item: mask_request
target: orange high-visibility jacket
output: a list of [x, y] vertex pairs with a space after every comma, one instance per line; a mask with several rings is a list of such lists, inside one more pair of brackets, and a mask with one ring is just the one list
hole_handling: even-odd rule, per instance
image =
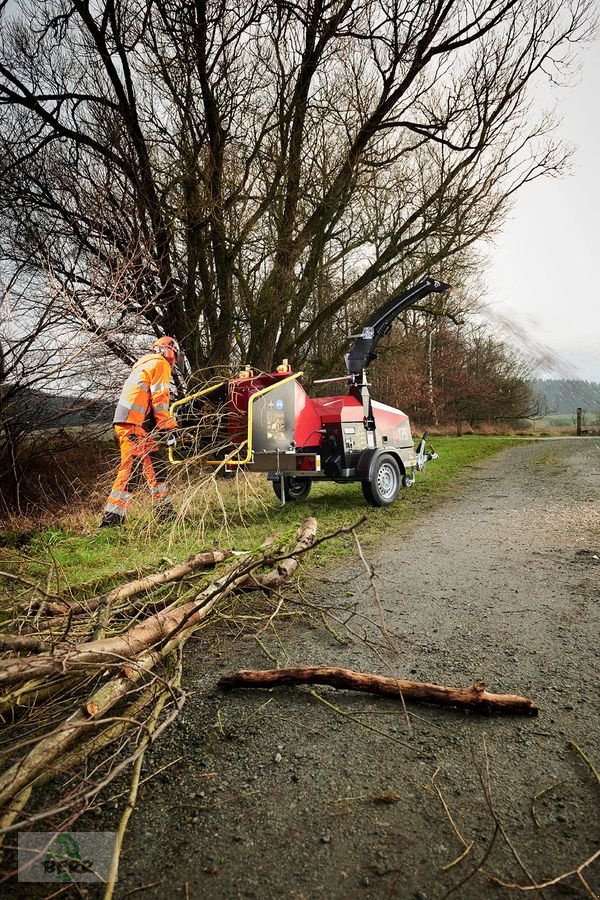
[[156, 427], [162, 430], [169, 430], [177, 427], [177, 422], [169, 412], [170, 394], [171, 366], [159, 352], [150, 352], [139, 359], [134, 365], [123, 387], [112, 424], [128, 424], [143, 425], [149, 429]]

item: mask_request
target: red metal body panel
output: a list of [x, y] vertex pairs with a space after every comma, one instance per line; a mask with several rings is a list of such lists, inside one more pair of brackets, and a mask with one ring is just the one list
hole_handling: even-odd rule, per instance
[[295, 418], [294, 439], [298, 448], [321, 446], [323, 436], [320, 432], [322, 425], [321, 418], [315, 406], [315, 401], [308, 396], [301, 384], [295, 381]]
[[[298, 449], [325, 446], [325, 435], [320, 432], [325, 426], [340, 423], [359, 423], [363, 421], [363, 405], [360, 399], [353, 395], [316, 398], [310, 398], [300, 383], [294, 381], [294, 440]], [[255, 375], [244, 375], [228, 380], [227, 431], [233, 443], [240, 443], [247, 438], [248, 418], [248, 405], [252, 395], [289, 377], [290, 371]], [[408, 416], [401, 411], [372, 400], [372, 407], [377, 430], [377, 444], [381, 445], [383, 437], [394, 447], [412, 447], [412, 439]]]
[[395, 447], [413, 446], [408, 416], [401, 411], [376, 401], [372, 401], [372, 408], [378, 434], [387, 438], [390, 444]]
[[348, 422], [362, 421], [363, 415], [362, 403], [353, 396], [347, 395], [326, 398], [316, 398], [312, 400], [313, 407], [321, 419], [323, 423]]

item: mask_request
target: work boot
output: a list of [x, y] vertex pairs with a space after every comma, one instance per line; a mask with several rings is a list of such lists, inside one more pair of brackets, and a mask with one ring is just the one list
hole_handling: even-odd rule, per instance
[[172, 503], [168, 502], [160, 505], [155, 508], [155, 518], [157, 522], [162, 523], [173, 521], [177, 518], [177, 513]]
[[117, 515], [119, 514], [112, 512], [104, 513], [103, 517], [99, 525], [100, 528], [111, 527], [118, 527], [123, 525], [125, 520], [123, 516]]

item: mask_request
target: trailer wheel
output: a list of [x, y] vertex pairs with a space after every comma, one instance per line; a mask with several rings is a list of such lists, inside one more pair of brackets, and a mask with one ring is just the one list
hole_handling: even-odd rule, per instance
[[[283, 478], [285, 493], [285, 498], [286, 502], [303, 500], [307, 497], [310, 492], [312, 485], [311, 479], [302, 477], [287, 476]], [[277, 479], [272, 482], [273, 489], [277, 497], [281, 500], [281, 479]]]
[[397, 498], [401, 483], [401, 477], [399, 465], [393, 456], [385, 454], [381, 456], [376, 460], [370, 481], [362, 481], [362, 490], [366, 501], [373, 506], [388, 506]]

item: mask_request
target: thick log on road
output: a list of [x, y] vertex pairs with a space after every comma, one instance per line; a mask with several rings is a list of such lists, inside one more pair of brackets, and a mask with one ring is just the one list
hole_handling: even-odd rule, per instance
[[318, 666], [314, 667], [296, 667], [266, 670], [243, 670], [222, 677], [218, 685], [224, 688], [257, 688], [283, 685], [322, 684], [341, 689], [346, 689], [436, 704], [466, 707], [480, 712], [537, 715], [539, 709], [530, 699], [513, 694], [495, 694], [487, 692], [483, 683], [477, 682], [468, 688], [458, 688], [392, 678], [370, 673], [363, 673], [337, 667]]

